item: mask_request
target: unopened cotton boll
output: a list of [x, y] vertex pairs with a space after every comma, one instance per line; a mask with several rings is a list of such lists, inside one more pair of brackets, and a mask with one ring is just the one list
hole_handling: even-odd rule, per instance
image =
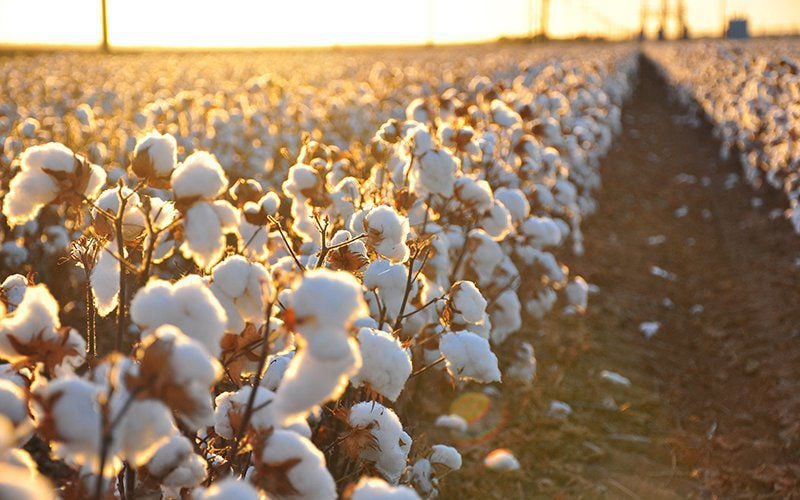
[[355, 486], [349, 500], [419, 500], [419, 496], [412, 488], [403, 485], [393, 486], [379, 478], [371, 477], [362, 477]]
[[443, 334], [440, 340], [440, 350], [445, 359], [446, 367], [452, 377], [459, 380], [472, 380], [483, 383], [499, 382], [501, 378], [497, 358], [491, 349], [487, 340], [476, 334], [468, 331], [460, 331]]
[[367, 236], [367, 243], [381, 256], [393, 262], [405, 262], [409, 256], [409, 249], [406, 243], [410, 229], [408, 219], [397, 213], [394, 208], [386, 205], [381, 205], [372, 209], [364, 216], [363, 223]]
[[395, 401], [403, 389], [408, 378], [412, 371], [412, 364], [409, 351], [403, 347], [399, 340], [391, 334], [387, 332], [370, 328], [360, 328], [357, 338], [362, 359], [362, 366], [358, 373], [350, 379], [354, 387], [359, 387], [365, 383], [369, 384], [370, 388], [390, 400]]

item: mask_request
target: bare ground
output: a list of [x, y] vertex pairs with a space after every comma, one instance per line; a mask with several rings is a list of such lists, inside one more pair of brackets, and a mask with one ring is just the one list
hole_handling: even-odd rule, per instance
[[[444, 498], [709, 498], [800, 497], [800, 321], [800, 270], [794, 260], [800, 256], [800, 241], [785, 221], [768, 217], [771, 210], [785, 208], [780, 195], [766, 187], [756, 191], [730, 177], [740, 172], [737, 163], [721, 161], [709, 128], [687, 126], [683, 109], [669, 100], [667, 87], [648, 63], [643, 64], [639, 88], [624, 110], [625, 131], [603, 164], [604, 189], [599, 193], [600, 210], [586, 224], [587, 255], [574, 261], [573, 270], [601, 288], [591, 299], [588, 314], [582, 318], [555, 318], [540, 324], [530, 323], [526, 335], [534, 341], [541, 368], [534, 388], [504, 387], [502, 397], [492, 397], [485, 435], [458, 442], [468, 458], [466, 468], [445, 482]], [[483, 470], [479, 460], [494, 447], [509, 447], [523, 464], [520, 471], [499, 474]], [[569, 402], [574, 411], [565, 421], [546, 417], [547, 408], [553, 399]], [[600, 380], [601, 370], [614, 370], [632, 380], [628, 389]], [[648, 341], [639, 331], [640, 322], [660, 321], [660, 331]], [[653, 265], [674, 274], [674, 281], [650, 274]], [[650, 245], [647, 238], [663, 234], [663, 243]], [[446, 434], [433, 434], [429, 441], [447, 440]], [[756, 196], [764, 205], [753, 206]]]

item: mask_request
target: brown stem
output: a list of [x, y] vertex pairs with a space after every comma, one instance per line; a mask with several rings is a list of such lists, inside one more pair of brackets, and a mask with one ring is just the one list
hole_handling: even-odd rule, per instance
[[[119, 280], [119, 289], [117, 319], [117, 332], [115, 340], [115, 351], [122, 351], [122, 342], [126, 325], [126, 312], [127, 300], [126, 296], [127, 270], [126, 266], [120, 265]], [[123, 215], [128, 199], [122, 195], [122, 189], [120, 186], [119, 197], [119, 208], [115, 223], [117, 246], [117, 251], [120, 257], [124, 259], [125, 251], [124, 246], [123, 223]]]

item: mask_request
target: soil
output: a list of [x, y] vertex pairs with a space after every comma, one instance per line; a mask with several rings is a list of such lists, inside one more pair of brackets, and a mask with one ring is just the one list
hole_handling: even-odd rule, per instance
[[[739, 179], [740, 167], [735, 161], [722, 161], [708, 125], [696, 123], [670, 97], [668, 87], [649, 62], [643, 61], [638, 88], [624, 110], [624, 131], [602, 165], [603, 188], [598, 195], [599, 211], [586, 222], [586, 255], [573, 260], [572, 270], [599, 287], [584, 317], [556, 317], [541, 323], [529, 323], [525, 333], [537, 348], [538, 379], [530, 389], [506, 386], [499, 397], [492, 396], [497, 430], [463, 446], [466, 468], [444, 482], [443, 498], [498, 498], [743, 498], [800, 497], [800, 308], [800, 240], [777, 212], [786, 208], [782, 195], [765, 186], [755, 190]], [[485, 470], [479, 463], [488, 451], [498, 447], [510, 448], [522, 464], [520, 471], [500, 473]], [[574, 410], [565, 420], [546, 416], [552, 400], [566, 401]], [[612, 370], [630, 379], [631, 387], [617, 386], [600, 378], [601, 370]], [[660, 330], [649, 340], [638, 330], [641, 322], [659, 321]], [[651, 272], [652, 265], [672, 274], [660, 278]]]

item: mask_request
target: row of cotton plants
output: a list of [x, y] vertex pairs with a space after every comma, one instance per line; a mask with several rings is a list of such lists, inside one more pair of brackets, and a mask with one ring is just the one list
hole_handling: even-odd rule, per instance
[[[621, 46], [535, 65], [509, 64], [506, 57], [454, 77], [412, 62], [404, 72], [420, 82], [419, 94], [384, 121], [362, 145], [335, 146], [324, 141], [341, 116], [282, 147], [289, 164], [284, 174], [268, 170], [249, 176], [209, 152], [191, 149], [185, 140], [210, 122], [188, 124], [193, 106], [165, 115], [181, 122], [177, 129], [147, 118], [153, 129], [139, 135], [125, 164], [98, 165], [85, 151], [32, 137], [3, 173], [5, 241], [27, 249], [46, 242], [41, 227], [59, 227], [67, 252], [52, 251], [59, 272], [45, 286], [29, 262], [24, 273], [6, 274], [0, 299], [0, 426], [0, 493], [17, 498], [130, 498], [161, 495], [168, 498], [435, 498], [442, 478], [462, 467], [460, 451], [447, 443], [419, 446], [405, 429], [415, 425], [415, 379], [449, 380], [455, 392], [472, 384], [531, 383], [535, 375], [534, 349], [523, 327], [557, 308], [564, 315], [584, 312], [589, 285], [556, 258], [562, 247], [582, 253], [581, 220], [595, 209], [592, 194], [599, 187], [598, 166], [620, 126], [620, 108], [636, 74], [636, 53]], [[236, 129], [223, 134], [217, 126], [209, 149], [237, 143]], [[344, 116], [372, 115], [368, 107], [353, 104]], [[58, 464], [59, 474], [36, 472], [45, 460]], [[272, 90], [260, 85], [246, 90], [254, 101]], [[49, 449], [33, 457], [23, 449]]]
[[738, 154], [746, 180], [756, 188], [765, 182], [774, 189], [782, 190], [788, 199], [789, 209], [786, 213], [796, 232], [800, 233], [800, 58], [800, 43], [790, 40], [745, 42], [709, 42], [648, 47], [645, 53], [659, 65], [667, 79], [674, 85], [683, 104], [698, 105], [707, 119], [714, 127], [715, 136], [722, 142], [721, 155], [726, 158], [732, 153]]

